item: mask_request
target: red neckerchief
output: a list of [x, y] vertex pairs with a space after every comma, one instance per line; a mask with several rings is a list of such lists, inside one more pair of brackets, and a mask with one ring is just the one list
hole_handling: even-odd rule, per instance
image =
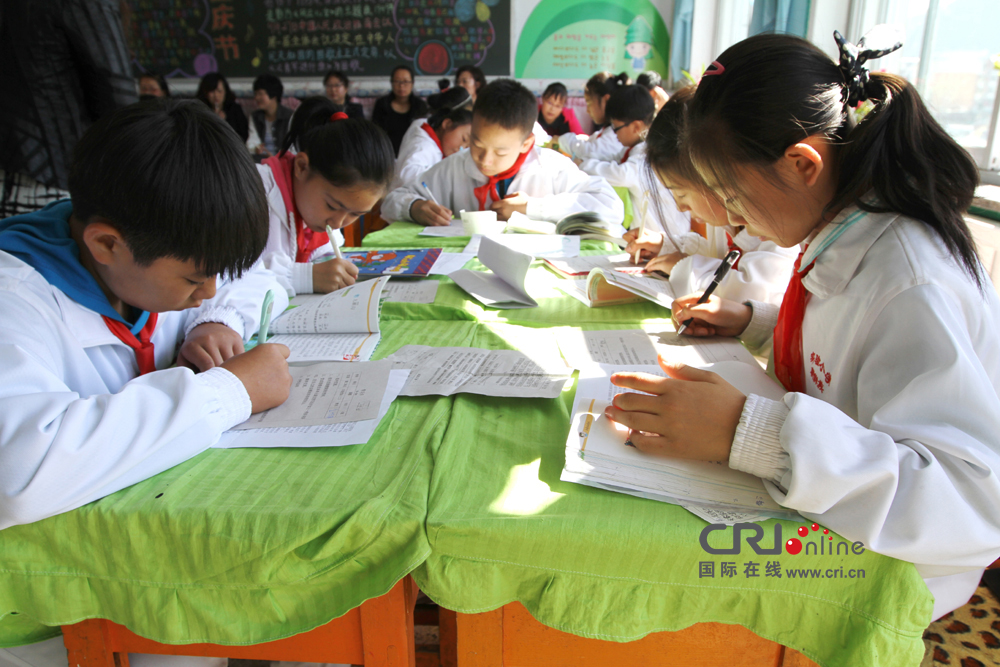
[[436, 133], [433, 128], [429, 124], [425, 122], [421, 127], [433, 140], [443, 155], [443, 149], [441, 141]]
[[800, 273], [799, 269], [802, 258], [808, 247], [800, 253], [794, 264], [793, 273], [780, 308], [773, 338], [775, 373], [777, 378], [787, 391], [804, 393], [806, 387], [803, 357], [802, 328], [804, 313], [809, 297], [809, 293], [802, 284], [802, 280], [811, 270], [815, 264], [815, 260]]
[[728, 247], [727, 252], [731, 252], [735, 250], [741, 251], [739, 256], [738, 256], [736, 261], [732, 264], [732, 269], [738, 269], [739, 262], [742, 257], [743, 251], [735, 242], [733, 238], [728, 231], [724, 233], [725, 235]]
[[294, 155], [286, 152], [277, 156], [267, 158], [261, 162], [271, 169], [285, 205], [289, 224], [296, 232], [297, 244], [296, 263], [308, 263], [313, 251], [328, 242], [327, 234], [314, 232], [306, 226], [295, 205], [293, 193], [293, 165]]
[[515, 163], [508, 170], [493, 176], [488, 177], [488, 182], [481, 186], [474, 188], [474, 194], [479, 204], [479, 211], [485, 211], [487, 198], [491, 198], [495, 203], [501, 199], [495, 184], [499, 182], [514, 177], [519, 171], [528, 155], [533, 150], [533, 145], [528, 150], [520, 154]]
[[623, 164], [627, 162], [628, 158], [633, 147], [627, 147], [627, 148], [623, 156], [620, 161], [620, 164]]
[[103, 315], [101, 316], [111, 332], [121, 341], [133, 349], [137, 360], [140, 376], [155, 371], [154, 345], [150, 340], [157, 322], [158, 313], [150, 313], [147, 322], [140, 331], [137, 338], [126, 324]]

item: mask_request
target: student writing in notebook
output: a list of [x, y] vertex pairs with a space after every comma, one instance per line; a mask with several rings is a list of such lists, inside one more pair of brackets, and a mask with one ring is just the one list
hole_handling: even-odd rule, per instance
[[654, 102], [645, 89], [633, 84], [618, 88], [610, 97], [604, 110], [611, 124], [610, 128], [625, 147], [615, 160], [587, 159], [579, 165], [584, 172], [604, 178], [614, 187], [627, 187], [634, 215], [632, 229], [639, 228], [642, 211], [648, 212], [646, 228], [649, 233], [658, 235], [664, 248], [678, 250], [685, 247], [696, 247], [702, 239], [701, 235], [691, 230], [690, 215], [679, 210], [671, 193], [646, 166], [646, 138], [655, 113]]
[[648, 172], [670, 191], [679, 210], [691, 212], [692, 226], [705, 226], [705, 237], [689, 237], [694, 243], [682, 243], [679, 250], [663, 233], [647, 227], [642, 238], [637, 238], [639, 231], [635, 224], [624, 237], [629, 243], [625, 250], [633, 258], [636, 252], [648, 260], [645, 271], [661, 271], [668, 274], [674, 294], [683, 295], [703, 292], [713, 280], [722, 260], [731, 249], [737, 248], [743, 253], [732, 270], [728, 272], [715, 293], [718, 297], [741, 301], [747, 299], [780, 304], [799, 248], [783, 248], [771, 240], [763, 240], [748, 233], [745, 228], [731, 226], [723, 201], [703, 183], [683, 143], [684, 124], [688, 103], [696, 91], [693, 85], [676, 92], [664, 106], [653, 122], [645, 143]]
[[[756, 35], [727, 49], [704, 75], [689, 108], [689, 149], [700, 176], [725, 200], [731, 221], [788, 248], [805, 242], [781, 307], [754, 301], [743, 303], [715, 298], [698, 306], [693, 296], [674, 301], [674, 319], [696, 318], [690, 334], [738, 336], [751, 348], [773, 341], [772, 370], [787, 392], [778, 402], [752, 394], [746, 397], [713, 373], [663, 364], [673, 379], [620, 375], [612, 382], [654, 395], [621, 394], [609, 410], [610, 418], [639, 431], [631, 441], [646, 452], [729, 462], [730, 467], [760, 476], [776, 501], [874, 551], [914, 563], [934, 597], [933, 619], [967, 603], [986, 566], [1000, 557], [1000, 300], [985, 274], [963, 216], [979, 180], [976, 164], [933, 118], [910, 83], [894, 74], [866, 70], [864, 62], [892, 51], [899, 43], [849, 45], [836, 33], [841, 50], [839, 65], [810, 42], [787, 35]], [[867, 99], [872, 107], [857, 122], [854, 108]]]
[[422, 180], [431, 191], [426, 191], [422, 183], [412, 183], [396, 189], [387, 196], [382, 206], [382, 216], [391, 220], [409, 220], [426, 225], [447, 225], [459, 210], [479, 211], [495, 210], [499, 219], [506, 220], [515, 210], [539, 220], [557, 221], [573, 212], [595, 211], [612, 224], [623, 222], [624, 213], [623, 202], [605, 180], [583, 173], [566, 157], [552, 150], [537, 147], [532, 132], [537, 113], [536, 97], [517, 81], [505, 79], [492, 82], [480, 90], [474, 109], [469, 151], [463, 151], [452, 155], [425, 172]]
[[[267, 198], [270, 231], [262, 260], [275, 274], [290, 297], [300, 293], [327, 293], [355, 283], [358, 268], [347, 259], [314, 260], [334, 253], [326, 231], [327, 226], [338, 230], [368, 212], [384, 194], [393, 176], [394, 156], [391, 143], [383, 130], [370, 121], [350, 119], [342, 112], [328, 113], [331, 105], [317, 104], [309, 116], [295, 118], [280, 154], [265, 160], [258, 167]], [[294, 155], [287, 150], [293, 144], [299, 151]]]
[[198, 102], [163, 99], [132, 105], [101, 119], [77, 143], [69, 177], [70, 199], [55, 202], [40, 211], [0, 221], [0, 489], [0, 529], [66, 512], [159, 473], [206, 450], [226, 431], [255, 413], [282, 404], [289, 394], [288, 348], [262, 344], [243, 354], [243, 342], [257, 331], [262, 300], [269, 289], [277, 291], [276, 311], [288, 304], [274, 277], [256, 262], [267, 239], [266, 201], [251, 158], [240, 140], [224, 122]]

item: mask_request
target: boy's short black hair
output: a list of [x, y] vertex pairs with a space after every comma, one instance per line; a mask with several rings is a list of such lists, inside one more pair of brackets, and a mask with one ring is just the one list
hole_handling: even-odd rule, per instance
[[267, 73], [258, 76], [253, 83], [253, 91], [264, 90], [270, 98], [276, 99], [280, 102], [284, 89], [281, 81], [277, 76]]
[[630, 123], [636, 120], [641, 120], [648, 125], [652, 123], [655, 115], [655, 104], [647, 90], [638, 85], [626, 85], [619, 88], [610, 96], [605, 107], [605, 115], [607, 119], [614, 120], [624, 123]]
[[544, 91], [542, 97], [544, 100], [550, 97], [554, 97], [557, 99], [564, 99], [568, 98], [568, 91], [564, 84], [556, 82], [549, 85]]
[[192, 261], [208, 276], [222, 274], [237, 276], [250, 268], [262, 253], [268, 237], [268, 209], [262, 181], [244, 144], [228, 124], [195, 100], [158, 99], [135, 103], [102, 118], [86, 131], [74, 149], [68, 180], [74, 215], [86, 224], [98, 217], [117, 228], [138, 264], [146, 266], [163, 256]]
[[531, 134], [538, 115], [538, 104], [535, 95], [520, 83], [512, 79], [500, 79], [488, 84], [479, 90], [473, 111], [474, 115], [490, 123], [499, 125], [505, 129], [522, 131], [525, 138]]

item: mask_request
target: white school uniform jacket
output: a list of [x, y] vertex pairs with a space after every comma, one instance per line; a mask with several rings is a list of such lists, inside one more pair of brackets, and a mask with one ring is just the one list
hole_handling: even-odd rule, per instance
[[[935, 596], [934, 618], [964, 604], [973, 593], [983, 568], [1000, 556], [1000, 303], [987, 280], [982, 293], [929, 226], [895, 214], [868, 213], [822, 253], [802, 284], [810, 292], [802, 327], [806, 393], [786, 393], [781, 402], [749, 395], [732, 446], [730, 466], [762, 477], [776, 501], [876, 552], [914, 563]], [[777, 307], [755, 303], [753, 320], [741, 338], [752, 346], [767, 341], [776, 319]], [[815, 249], [856, 208], [850, 207], [820, 232], [810, 245]], [[807, 250], [802, 266], [812, 260]]]
[[111, 333], [99, 314], [77, 303], [51, 284], [36, 270], [13, 255], [0, 251], [0, 416], [0, 528], [37, 521], [78, 507], [162, 472], [204, 451], [216, 442], [222, 432], [248, 419], [252, 403], [241, 381], [221, 367], [197, 374], [186, 368], [170, 368], [186, 334], [200, 323], [217, 322], [231, 327], [245, 339], [258, 330], [261, 303], [268, 288], [276, 291], [274, 311], [279, 313], [288, 305], [272, 274], [258, 265], [238, 281], [221, 284], [215, 297], [195, 309], [159, 314], [152, 339], [158, 371], [139, 376], [135, 353]]
[[[795, 259], [799, 253], [800, 247], [783, 248], [771, 241], [763, 241], [758, 237], [751, 236], [743, 229], [738, 230], [730, 226], [718, 226], [706, 225], [706, 238], [698, 245], [697, 250], [677, 263], [670, 273], [670, 281], [674, 294], [681, 296], [704, 291], [711, 283], [723, 259], [729, 251], [727, 232], [731, 235], [733, 241], [743, 252], [736, 267], [729, 271], [714, 293], [721, 298], [739, 302], [750, 300], [780, 305], [790, 278]], [[667, 254], [669, 250], [661, 250], [661, 254]]]
[[567, 133], [559, 137], [559, 147], [563, 152], [567, 153], [574, 159], [588, 160], [586, 159], [612, 160], [621, 155], [625, 148], [618, 139], [616, 133], [608, 125], [589, 135]]
[[[553, 150], [533, 147], [507, 189], [507, 193], [522, 192], [528, 197], [527, 214], [529, 218], [555, 222], [572, 213], [594, 211], [620, 230], [624, 217], [624, 206], [619, 196], [604, 179], [585, 174], [568, 158]], [[476, 211], [480, 208], [472, 189], [488, 183], [488, 178], [481, 173], [473, 161], [469, 151], [462, 151], [448, 157], [424, 173], [422, 178], [440, 204], [449, 208], [457, 215], [460, 210]], [[382, 217], [388, 220], [410, 220], [410, 207], [415, 200], [428, 198], [422, 186], [412, 182], [391, 192], [382, 203]]]
[[[293, 213], [287, 210], [280, 190], [269, 166], [258, 164], [257, 168], [262, 178], [268, 203], [269, 221], [269, 237], [261, 260], [267, 269], [274, 273], [279, 283], [290, 297], [303, 293], [313, 293], [312, 274], [312, 263], [296, 263], [297, 248], [297, 233]], [[313, 251], [310, 259], [335, 253], [332, 245], [328, 242]], [[344, 246], [344, 240], [340, 230], [335, 230], [338, 244]]]
[[[587, 159], [579, 167], [586, 173], [604, 178], [611, 186], [627, 188], [631, 198], [633, 219], [632, 228], [638, 229], [645, 193], [649, 192], [647, 223], [652, 231], [659, 231], [665, 235], [663, 247], [672, 252], [704, 240], [699, 234], [691, 231], [690, 214], [679, 212], [671, 192], [646, 168], [646, 144], [642, 142], [628, 150], [624, 148], [614, 160]], [[622, 162], [627, 150], [627, 159]]]
[[428, 169], [442, 160], [444, 156], [442, 151], [432, 137], [422, 127], [428, 121], [425, 117], [413, 121], [404, 135], [396, 161], [395, 177], [390, 189], [394, 189], [413, 180], [419, 184], [421, 175]]

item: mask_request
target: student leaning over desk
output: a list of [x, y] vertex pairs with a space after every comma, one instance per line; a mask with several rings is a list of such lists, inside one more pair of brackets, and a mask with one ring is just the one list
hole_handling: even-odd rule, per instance
[[480, 91], [474, 110], [469, 150], [452, 155], [425, 172], [420, 183], [409, 183], [391, 192], [382, 204], [382, 217], [391, 220], [409, 220], [426, 225], [448, 225], [454, 213], [462, 209], [472, 211], [495, 210], [499, 219], [506, 221], [515, 210], [537, 220], [557, 221], [571, 213], [594, 211], [611, 223], [620, 225], [624, 217], [623, 202], [605, 180], [581, 172], [569, 158], [551, 150], [537, 147], [531, 130], [536, 122], [537, 106], [535, 96], [518, 82], [507, 79], [492, 82]]
[[590, 78], [585, 85], [584, 96], [586, 103], [586, 111], [598, 128], [592, 135], [577, 134], [570, 132], [558, 137], [558, 148], [575, 160], [597, 159], [602, 160], [614, 160], [625, 149], [611, 128], [605, 112], [606, 105], [611, 96], [619, 87], [628, 85], [629, 81], [627, 74], [623, 73], [616, 75], [609, 72], [600, 72]]
[[[935, 598], [934, 618], [967, 603], [984, 569], [1000, 555], [1000, 303], [987, 281], [962, 214], [971, 201], [978, 175], [976, 165], [931, 116], [910, 84], [894, 74], [867, 72], [844, 45], [839, 67], [810, 42], [786, 35], [758, 35], [730, 47], [706, 72], [691, 103], [688, 133], [693, 161], [702, 177], [726, 200], [732, 222], [787, 247], [807, 242], [781, 306], [713, 299], [696, 306], [697, 294], [673, 302], [677, 322], [693, 317], [692, 335], [738, 335], [752, 348], [773, 338], [773, 369], [787, 392], [779, 402], [741, 393], [712, 372], [665, 366], [672, 379], [617, 374], [612, 382], [655, 395], [619, 394], [607, 416], [637, 430], [631, 441], [642, 450], [709, 460], [728, 460], [730, 467], [760, 476], [776, 501], [879, 553], [914, 563]], [[874, 108], [855, 125], [853, 106], [869, 98]], [[862, 54], [870, 59], [885, 54], [866, 47]]]
[[[266, 239], [266, 203], [247, 150], [224, 122], [195, 101], [155, 100], [126, 107], [93, 125], [76, 146], [68, 184], [72, 200], [61, 200], [38, 212], [0, 220], [0, 453], [0, 529], [65, 512], [150, 477], [208, 449], [226, 430], [257, 412], [283, 403], [290, 388], [285, 346], [263, 345], [243, 354], [243, 341], [257, 330], [261, 300], [268, 289], [277, 290], [276, 309], [288, 303], [273, 276], [256, 262]], [[218, 274], [231, 275], [216, 287]]]

